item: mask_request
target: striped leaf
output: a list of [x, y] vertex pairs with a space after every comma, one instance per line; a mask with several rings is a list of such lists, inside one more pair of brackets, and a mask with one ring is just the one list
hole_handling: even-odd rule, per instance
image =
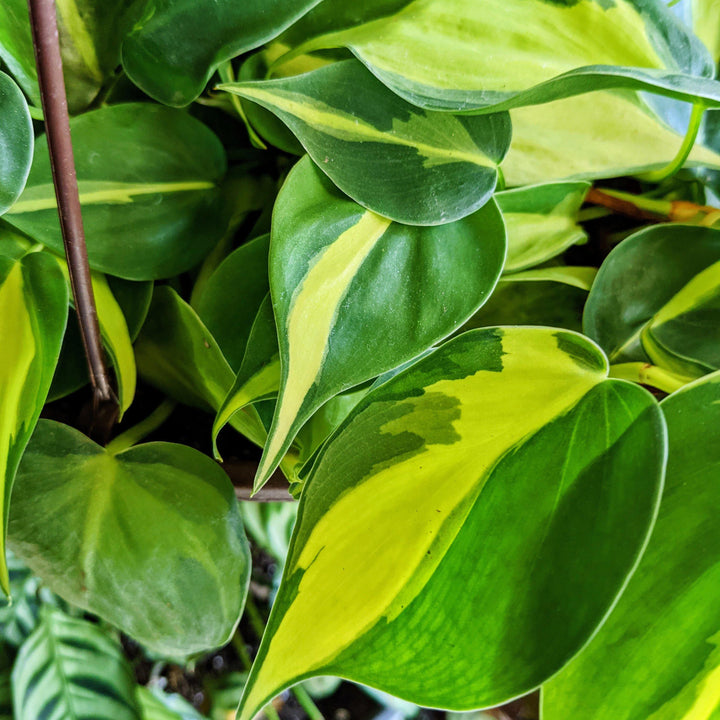
[[495, 196], [505, 221], [508, 238], [508, 252], [503, 273], [514, 272], [538, 265], [558, 255], [574, 244], [586, 241], [588, 236], [577, 223], [577, 213], [583, 202], [590, 185], [584, 182], [551, 183], [501, 192]]
[[339, 193], [306, 157], [292, 170], [275, 203], [270, 254], [270, 286], [278, 332], [282, 373], [279, 400], [256, 480], [256, 490], [267, 480], [302, 425], [326, 401], [343, 390], [362, 383], [413, 358], [460, 327], [488, 298], [502, 269], [506, 248], [504, 225], [494, 201], [469, 217], [453, 223], [427, 228], [404, 226], [369, 212]]
[[[634, 92], [615, 91], [611, 92], [594, 92], [537, 106], [521, 108], [512, 111], [513, 141], [501, 168], [509, 185], [523, 185], [548, 182], [553, 180], [614, 177], [644, 172], [666, 166], [675, 156], [683, 140], [679, 134], [667, 126]], [[696, 143], [686, 164], [720, 168], [720, 154]]]
[[507, 113], [475, 118], [423, 111], [411, 105], [392, 93], [355, 59], [326, 66], [300, 76], [267, 81], [227, 84], [220, 87], [257, 103], [273, 112], [289, 126], [318, 166], [339, 188], [364, 207], [395, 221], [416, 225], [432, 225], [449, 222], [468, 215], [488, 201], [496, 185], [498, 164], [506, 153], [510, 140], [511, 129]]
[[24, 187], [29, 173], [33, 155], [34, 139], [32, 124], [24, 96], [13, 80], [4, 73], [0, 71], [0, 215], [6, 212], [14, 203], [20, 195]]
[[599, 348], [580, 335], [546, 328], [495, 328], [467, 333], [450, 341], [366, 396], [324, 447], [305, 486], [282, 583], [240, 707], [239, 720], [248, 720], [279, 690], [312, 675], [336, 675], [384, 690], [419, 705], [460, 710], [495, 705], [534, 688], [555, 673], [585, 644], [611, 608], [641, 554], [657, 510], [665, 456], [665, 428], [660, 411], [650, 394], [631, 383], [607, 379], [607, 363]]
[[200, 95], [214, 72], [222, 63], [265, 43], [280, 33], [320, 1], [315, 0], [168, 0], [143, 0], [141, 12], [124, 42], [122, 50], [122, 60], [125, 71], [136, 84], [152, 97], [166, 104], [179, 107], [189, 104]]
[[584, 316], [584, 331], [606, 350], [612, 362], [647, 361], [682, 375], [692, 378], [720, 368], [720, 231], [702, 227], [674, 225], [652, 227], [638, 232], [615, 248], [603, 264], [589, 296]]
[[134, 678], [118, 644], [114, 642], [97, 626], [85, 620], [72, 618], [55, 609], [45, 607], [40, 625], [21, 648], [12, 675], [12, 687], [15, 710], [15, 720], [134, 720], [141, 720], [134, 696]]
[[579, 716], [586, 720], [638, 720], [710, 720], [716, 718], [720, 701], [719, 685], [720, 667], [718, 607], [720, 600], [720, 527], [717, 522], [717, 508], [720, 501], [720, 444], [717, 437], [720, 424], [720, 374], [716, 373], [677, 392], [661, 403], [668, 424], [669, 450], [666, 485], [656, 526], [646, 552], [623, 597], [605, 625], [586, 650], [543, 690], [543, 720], [562, 720]]
[[[133, 280], [144, 280], [173, 276], [197, 264], [221, 238], [228, 223], [222, 210], [219, 184], [225, 173], [225, 153], [217, 137], [201, 123], [185, 113], [146, 103], [109, 106], [83, 115], [71, 121], [79, 185], [90, 263], [93, 269]], [[63, 250], [46, 141], [39, 141], [26, 189], [4, 218], [37, 241], [62, 254]]]
[[250, 556], [231, 482], [215, 462], [188, 446], [154, 442], [125, 449], [111, 444], [105, 450], [69, 426], [45, 420], [40, 422], [22, 460], [15, 488], [9, 534], [11, 547], [51, 589], [66, 600], [109, 621], [154, 652], [171, 656], [185, 656], [219, 647], [228, 641], [241, 614], [249, 578]]
[[422, 107], [458, 111], [493, 111], [534, 104], [600, 89], [627, 88], [650, 91], [689, 101], [701, 98], [706, 105], [720, 105], [720, 84], [715, 83], [713, 61], [700, 41], [660, 2], [653, 0], [447, 0], [414, 0], [399, 12], [368, 23], [321, 35], [301, 45], [295, 52], [347, 46], [385, 84], [407, 100]]
[[0, 256], [0, 336], [8, 349], [0, 365], [0, 481], [4, 487], [0, 495], [2, 526], [0, 533], [0, 585], [5, 593], [9, 593], [9, 579], [5, 553], [5, 541], [11, 492], [17, 468], [45, 402], [58, 358], [67, 320], [68, 292], [60, 267], [55, 259], [40, 253], [33, 253], [17, 261]]

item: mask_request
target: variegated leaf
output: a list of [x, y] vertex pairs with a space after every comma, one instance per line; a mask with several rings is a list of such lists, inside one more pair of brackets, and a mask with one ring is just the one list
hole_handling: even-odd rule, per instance
[[666, 484], [655, 529], [639, 566], [620, 602], [593, 641], [576, 659], [543, 689], [543, 720], [559, 720], [582, 716], [583, 720], [715, 720], [720, 704], [720, 627], [716, 610], [720, 601], [720, 526], [717, 521], [717, 508], [720, 503], [720, 374], [715, 373], [670, 396], [661, 405], [668, 424], [669, 450]]
[[474, 214], [453, 223], [427, 228], [401, 225], [364, 209], [341, 194], [306, 157], [292, 170], [275, 204], [270, 254], [270, 286], [278, 332], [282, 372], [279, 400], [256, 480], [256, 490], [267, 480], [304, 422], [329, 398], [395, 367], [416, 356], [460, 327], [488, 298], [500, 274], [506, 251], [505, 229], [494, 201]]
[[24, 96], [13, 80], [0, 70], [0, 215], [6, 212], [15, 202], [24, 188], [30, 169], [33, 155], [34, 139], [32, 124]]
[[425, 111], [415, 107], [393, 94], [356, 60], [348, 60], [326, 66], [300, 76], [269, 81], [228, 84], [219, 87], [262, 105], [280, 117], [295, 134], [318, 166], [342, 190], [356, 201], [374, 212], [396, 221], [416, 225], [432, 225], [444, 223], [466, 216], [487, 202], [496, 186], [498, 164], [503, 159], [510, 141], [511, 127], [506, 113], [480, 117], [467, 117]]
[[336, 675], [375, 687], [421, 705], [459, 710], [495, 705], [534, 688], [554, 674], [586, 643], [612, 607], [637, 562], [653, 524], [661, 490], [665, 455], [665, 428], [659, 408], [649, 393], [634, 384], [607, 379], [607, 361], [598, 347], [580, 335], [547, 328], [496, 328], [472, 332], [456, 337], [367, 395], [322, 449], [305, 486], [282, 583], [240, 707], [239, 720], [248, 720], [279, 690], [312, 675]]

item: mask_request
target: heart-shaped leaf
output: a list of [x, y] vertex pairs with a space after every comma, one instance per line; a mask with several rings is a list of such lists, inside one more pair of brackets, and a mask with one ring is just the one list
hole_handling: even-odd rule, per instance
[[[108, 106], [71, 120], [74, 149], [90, 264], [95, 269], [132, 280], [144, 280], [173, 276], [197, 264], [219, 240], [227, 227], [227, 219], [222, 211], [219, 184], [225, 173], [226, 162], [223, 148], [216, 136], [204, 125], [186, 113], [146, 103]], [[46, 141], [39, 141], [25, 191], [6, 216], [6, 220], [36, 240], [62, 254], [63, 248]]]
[[653, 720], [708, 719], [717, 713], [720, 623], [716, 612], [720, 599], [720, 529], [716, 511], [720, 501], [720, 444], [717, 437], [720, 424], [720, 374], [716, 373], [677, 392], [661, 403], [668, 424], [669, 448], [666, 484], [657, 522], [646, 553], [617, 607], [588, 647], [556, 678], [543, 689], [543, 720], [563, 720], [580, 716], [586, 720], [635, 720], [645, 717]]
[[256, 480], [256, 489], [267, 480], [304, 422], [329, 398], [395, 367], [416, 356], [460, 327], [488, 299], [502, 270], [506, 249], [505, 228], [494, 201], [462, 220], [434, 227], [413, 227], [395, 223], [366, 210], [342, 195], [306, 156], [292, 171], [280, 193], [274, 209], [270, 257], [270, 286], [278, 332], [282, 375], [280, 396]]
[[166, 443], [149, 443], [116, 452], [111, 443], [107, 451], [68, 426], [43, 419], [38, 425], [22, 460], [15, 487], [9, 533], [11, 547], [59, 596], [109, 621], [152, 650], [170, 656], [184, 656], [218, 647], [228, 642], [242, 611], [249, 578], [250, 556], [231, 482], [216, 463], [191, 447]]
[[33, 156], [34, 138], [32, 124], [24, 96], [13, 80], [4, 73], [0, 71], [0, 215], [6, 212], [15, 202], [24, 188], [29, 174]]
[[282, 583], [240, 707], [239, 720], [249, 720], [277, 691], [311, 675], [336, 675], [375, 687], [421, 705], [459, 710], [495, 705], [534, 688], [554, 674], [584, 645], [606, 616], [636, 565], [654, 521], [662, 485], [666, 434], [660, 410], [651, 395], [637, 385], [607, 378], [607, 361], [598, 347], [580, 335], [546, 328], [496, 328], [467, 333], [445, 344], [367, 395], [322, 449], [305, 486]]
[[300, 76], [268, 81], [227, 84], [219, 87], [255, 102], [272, 111], [288, 125], [316, 163], [338, 187], [356, 201], [374, 212], [396, 221], [416, 225], [432, 225], [446, 223], [470, 214], [488, 201], [496, 185], [498, 165], [510, 144], [511, 127], [506, 113], [484, 117], [466, 117], [424, 111], [413, 106], [393, 94], [355, 59], [326, 66]]

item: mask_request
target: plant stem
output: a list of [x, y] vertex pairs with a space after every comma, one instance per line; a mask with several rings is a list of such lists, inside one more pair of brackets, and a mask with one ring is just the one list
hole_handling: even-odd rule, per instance
[[246, 602], [245, 611], [248, 617], [250, 624], [258, 639], [261, 640], [265, 631], [265, 623], [261, 615], [250, 594], [249, 593]]
[[621, 379], [652, 386], [664, 392], [670, 393], [675, 392], [697, 378], [683, 376], [650, 364], [641, 362], [611, 364], [609, 376], [614, 378]]
[[106, 447], [107, 452], [114, 455], [119, 453], [135, 445], [148, 435], [157, 429], [167, 420], [174, 410], [177, 402], [166, 399], [144, 420], [115, 437]]
[[252, 661], [247, 649], [245, 642], [238, 627], [232, 638], [232, 644], [245, 670], [249, 672], [252, 666]]
[[324, 717], [314, 702], [305, 688], [301, 685], [295, 685], [291, 690], [298, 702], [311, 720], [324, 720]]
[[55, 0], [28, 0], [42, 106], [46, 124], [47, 139], [60, 223], [69, 271], [72, 290], [93, 391], [94, 426], [100, 435], [107, 436], [117, 417], [119, 406], [109, 378], [101, 338], [88, 261], [70, 130], [67, 102], [59, 43]]

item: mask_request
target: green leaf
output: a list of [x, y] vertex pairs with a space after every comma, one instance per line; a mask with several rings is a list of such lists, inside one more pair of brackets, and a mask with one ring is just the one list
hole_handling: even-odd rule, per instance
[[419, 354], [460, 327], [489, 297], [501, 271], [506, 249], [505, 229], [494, 201], [462, 220], [435, 227], [413, 227], [395, 223], [366, 210], [339, 193], [306, 157], [292, 171], [280, 193], [274, 209], [270, 257], [270, 286], [278, 332], [282, 374], [280, 396], [256, 480], [256, 489], [265, 482], [306, 420], [329, 398], [397, 366]]
[[412, 103], [427, 108], [457, 111], [495, 111], [545, 102], [595, 90], [622, 88], [645, 90], [688, 101], [701, 98], [706, 105], [720, 105], [720, 84], [713, 81], [714, 66], [703, 44], [660, 3], [653, 0], [445, 0], [414, 0], [398, 13], [367, 23], [317, 37], [296, 48], [296, 52], [308, 52], [324, 48], [347, 47], [387, 86]]
[[693, 28], [696, 35], [700, 38], [711, 53], [716, 63], [720, 60], [720, 4], [715, 0], [680, 0], [672, 5], [675, 14], [683, 20], [688, 26]]
[[552, 281], [570, 285], [589, 292], [598, 272], [595, 267], [552, 265], [508, 274], [503, 276], [503, 282], [541, 282]]
[[160, 690], [154, 691], [140, 685], [136, 690], [136, 698], [140, 708], [140, 713], [142, 720], [206, 720], [196, 710], [179, 695], [167, 695]]
[[720, 445], [717, 441], [717, 429], [720, 425], [720, 374], [716, 373], [671, 395], [661, 405], [668, 424], [669, 450], [666, 485], [656, 526], [643, 559], [614, 612], [586, 650], [543, 690], [544, 720], [560, 720], [580, 716], [585, 720], [634, 720], [645, 717], [654, 720], [708, 720], [717, 716], [720, 655], [718, 650], [719, 624], [716, 610], [720, 601], [720, 527], [715, 514], [720, 498]]
[[497, 166], [504, 156], [510, 142], [511, 128], [507, 114], [473, 118], [424, 111], [409, 104], [389, 91], [356, 60], [348, 60], [323, 67], [300, 76], [269, 81], [226, 84], [219, 87], [258, 103], [270, 110], [283, 120], [298, 138], [318, 166], [338, 187], [363, 206], [395, 221], [416, 225], [437, 225], [466, 216], [486, 203], [492, 194], [497, 180]]
[[47, 606], [43, 608], [41, 623], [21, 648], [12, 675], [12, 688], [14, 699], [16, 720], [133, 720], [141, 720], [134, 697], [134, 678], [118, 644], [114, 642], [97, 626], [87, 621], [70, 617], [56, 609]]
[[536, 687], [560, 669], [586, 643], [612, 607], [637, 562], [653, 524], [661, 490], [665, 452], [665, 428], [658, 406], [646, 391], [630, 383], [607, 379], [607, 360], [596, 346], [582, 336], [548, 328], [496, 328], [466, 333], [442, 346], [366, 396], [324, 447], [305, 486], [285, 572], [240, 709], [239, 720], [247, 720], [281, 689], [312, 675], [336, 675], [380, 689], [420, 705], [460, 710], [496, 705]]
[[0, 256], [0, 337], [9, 349], [0, 365], [0, 448], [0, 478], [3, 488], [0, 495], [2, 527], [0, 531], [0, 585], [6, 594], [10, 592], [8, 570], [5, 555], [5, 539], [12, 488], [17, 468], [45, 402], [58, 358], [67, 320], [68, 292], [62, 273], [55, 259], [39, 253], [33, 253], [17, 261]]
[[111, 444], [107, 451], [68, 426], [45, 420], [40, 422], [22, 460], [15, 489], [9, 535], [12, 548], [53, 591], [70, 602], [109, 621], [154, 652], [172, 656], [187, 655], [219, 647], [228, 641], [241, 614], [249, 580], [250, 556], [231, 482], [215, 462], [188, 446], [153, 442], [114, 453]]
[[[614, 177], [664, 168], [675, 156], [684, 138], [664, 123], [636, 93], [624, 91], [590, 93], [537, 106], [521, 108], [512, 111], [513, 141], [501, 168], [509, 185], [523, 185], [567, 179]], [[696, 143], [686, 164], [720, 167], [720, 155]]]
[[142, 13], [126, 38], [122, 50], [122, 60], [125, 71], [136, 84], [153, 98], [169, 105], [186, 106], [200, 95], [216, 69], [227, 60], [260, 46], [275, 37], [321, 0], [195, 0], [146, 0]]
[[720, 231], [707, 228], [674, 224], [653, 227], [640, 231], [624, 241], [612, 251], [601, 267], [588, 299], [584, 316], [584, 331], [605, 349], [613, 363], [645, 361], [691, 378], [720, 368]]
[[4, 0], [0, 5], [0, 58], [34, 104], [40, 107], [40, 96], [37, 81], [37, 74], [29, 20], [28, 5], [24, 0]]
[[32, 163], [34, 140], [32, 123], [24, 96], [13, 80], [4, 73], [0, 71], [0, 215], [6, 212], [15, 202], [24, 188]]
[[521, 270], [538, 265], [558, 255], [574, 244], [586, 241], [587, 235], [575, 219], [591, 184], [583, 182], [568, 183], [551, 183], [501, 192], [495, 196], [505, 221], [508, 237], [508, 253], [504, 268], [505, 273]]
[[[221, 194], [218, 185], [226, 172], [224, 150], [216, 136], [204, 125], [186, 113], [146, 103], [104, 107], [71, 120], [71, 126], [90, 264], [93, 269], [132, 280], [145, 280], [173, 276], [197, 264], [221, 238], [227, 226], [227, 219], [221, 209]], [[38, 144], [25, 191], [6, 216], [6, 220], [36, 240], [62, 254], [63, 249], [47, 147], [44, 141]]]
[[13, 715], [13, 703], [11, 679], [12, 659], [6, 647], [0, 645], [0, 720], [14, 720]]

